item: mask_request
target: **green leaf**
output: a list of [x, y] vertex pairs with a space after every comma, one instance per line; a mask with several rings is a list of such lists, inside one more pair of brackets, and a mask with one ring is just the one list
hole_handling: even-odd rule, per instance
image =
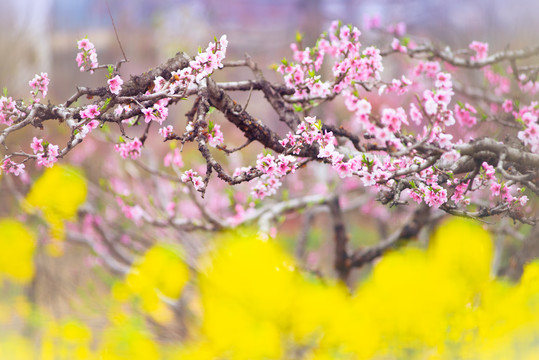
[[8, 94], [8, 92], [7, 87], [4, 87], [3, 89], [3, 93], [6, 98]]
[[299, 43], [302, 41], [303, 37], [302, 32], [301, 34], [298, 30], [296, 33], [296, 42]]
[[108, 106], [110, 104], [111, 98], [107, 98], [104, 103], [102, 107], [101, 105], [100, 111], [104, 111]]
[[108, 68], [108, 76], [106, 76], [110, 79], [111, 79], [114, 71], [114, 67], [112, 65], [108, 65], [107, 70]]
[[211, 106], [210, 106], [208, 110], [207, 115], [211, 115], [216, 109], [215, 107]]
[[125, 143], [126, 142], [124, 138], [121, 136], [119, 136], [118, 141], [120, 143]]
[[286, 66], [288, 66], [288, 62], [286, 58], [283, 58], [281, 61], [282, 64]]
[[400, 43], [404, 46], [408, 46], [408, 45], [410, 42], [410, 37], [403, 37], [400, 42], [402, 42]]
[[300, 112], [304, 110], [303, 109], [301, 105], [297, 104], [293, 104], [294, 109], [296, 112]]
[[288, 189], [283, 189], [282, 194], [282, 200], [285, 201], [289, 200], [289, 193]]
[[211, 133], [213, 131], [215, 123], [214, 125], [214, 122], [211, 120], [209, 120], [208, 127], [208, 131]]

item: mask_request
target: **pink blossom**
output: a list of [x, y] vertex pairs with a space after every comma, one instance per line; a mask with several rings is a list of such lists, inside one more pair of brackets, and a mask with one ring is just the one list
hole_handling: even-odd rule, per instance
[[411, 190], [409, 194], [410, 198], [415, 201], [419, 204], [423, 201], [423, 194], [418, 191], [420, 190]]
[[451, 74], [442, 72], [438, 72], [436, 76], [436, 80], [435, 85], [437, 88], [446, 89], [451, 89], [452, 87]]
[[498, 196], [500, 195], [501, 186], [502, 185], [496, 182], [493, 182], [490, 187], [490, 189], [493, 195]]
[[268, 196], [274, 195], [282, 184], [279, 180], [271, 176], [264, 179], [259, 180], [257, 184], [253, 188], [251, 192], [252, 196], [256, 199], [260, 199], [261, 200]]
[[256, 168], [265, 174], [272, 175], [276, 169], [275, 159], [273, 155], [269, 154], [265, 156], [261, 154], [258, 154], [257, 164]]
[[224, 142], [224, 138], [223, 134], [220, 129], [220, 125], [216, 124], [213, 127], [212, 131], [208, 133], [208, 144], [213, 147], [216, 147]]
[[144, 108], [140, 110], [143, 113], [145, 117], [145, 122], [148, 123], [152, 120], [156, 120], [156, 116], [154, 114], [154, 109], [152, 108]]
[[502, 199], [510, 203], [511, 202], [515, 199], [514, 198], [510, 192], [512, 189], [512, 188], [505, 185], [501, 188], [500, 194], [501, 192]]
[[456, 186], [455, 191], [451, 198], [451, 200], [452, 200], [457, 204], [464, 200], [464, 194], [468, 188], [468, 186], [470, 182], [470, 180], [467, 181]]
[[428, 98], [427, 98], [424, 104], [425, 112], [429, 115], [435, 115], [438, 109], [438, 105], [437, 104], [432, 97]]
[[178, 167], [179, 168], [183, 167], [183, 163], [180, 150], [176, 148], [173, 153], [168, 152], [163, 161], [164, 165], [164, 166], [168, 167], [172, 164]]
[[371, 113], [372, 106], [371, 105], [366, 99], [361, 99], [358, 103], [357, 109], [357, 113], [361, 115], [363, 114], [367, 114], [367, 115]]
[[475, 125], [477, 121], [476, 117], [473, 115], [477, 113], [476, 108], [467, 103], [463, 107], [458, 104], [455, 104], [454, 111], [454, 115], [460, 124], [469, 127], [471, 127]]
[[399, 23], [388, 26], [387, 31], [399, 37], [402, 37], [406, 32], [406, 24], [403, 22], [399, 22]]
[[108, 80], [109, 88], [111, 92], [112, 93], [118, 95], [122, 89], [123, 81], [119, 75], [116, 75], [116, 76]]
[[488, 45], [489, 44], [476, 41], [473, 41], [469, 46], [469, 48], [475, 51], [476, 55], [471, 57], [471, 61], [476, 61], [485, 59], [487, 57], [488, 49]]
[[352, 175], [352, 171], [351, 164], [348, 160], [348, 162], [341, 161], [333, 164], [333, 169], [335, 169], [341, 178], [344, 178], [349, 177]]
[[521, 206], [525, 206], [529, 199], [526, 195], [524, 195], [518, 198], [518, 202], [519, 202]]
[[11, 160], [12, 159], [6, 158], [0, 166], [1, 170], [7, 173], [10, 173], [16, 176], [23, 175], [25, 172], [24, 167], [25, 169], [25, 165], [21, 163], [19, 164], [16, 163]]
[[98, 67], [97, 54], [96, 50], [93, 44], [87, 39], [83, 39], [78, 42], [78, 48], [83, 51], [77, 53], [76, 60], [81, 72], [86, 71], [90, 71], [92, 74], [94, 70]]
[[49, 157], [57, 157], [59, 154], [59, 146], [57, 145], [49, 144], [47, 147], [47, 152]]
[[418, 125], [422, 122], [423, 118], [421, 113], [414, 103], [411, 103], [410, 106], [410, 117], [413, 122], [417, 125]]
[[325, 158], [332, 157], [334, 152], [335, 152], [335, 148], [333, 144], [328, 144], [327, 146], [323, 147], [321, 147], [318, 156], [320, 158]]
[[198, 191], [202, 190], [204, 186], [204, 185], [203, 181], [201, 177], [193, 177], [191, 180], [195, 189]]
[[90, 129], [91, 130], [92, 130], [96, 129], [99, 125], [99, 121], [95, 120], [91, 120], [87, 125]]
[[399, 39], [395, 38], [392, 41], [391, 46], [393, 50], [398, 52], [405, 53], [407, 52], [407, 48], [403, 45], [400, 43]]
[[398, 108], [397, 110], [387, 108], [382, 111], [381, 123], [387, 126], [388, 130], [394, 133], [400, 131], [402, 124], [408, 124], [406, 114], [402, 108]]
[[114, 146], [115, 150], [120, 153], [120, 156], [125, 159], [129, 157], [134, 160], [138, 158], [141, 154], [142, 143], [137, 137], [133, 140], [134, 141], [121, 143]]
[[153, 92], [158, 92], [163, 88], [166, 83], [166, 81], [162, 76], [158, 76], [154, 79], [153, 84], [154, 82], [154, 87]]
[[90, 42], [87, 38], [80, 40], [76, 43], [78, 44], [78, 49], [88, 51], [94, 48], [94, 44]]
[[44, 151], [44, 148], [42, 144], [43, 140], [44, 139], [38, 139], [37, 137], [33, 137], [31, 147], [35, 155], [36, 154], [39, 152]]
[[513, 104], [511, 100], [505, 100], [502, 105], [502, 109], [506, 112], [510, 113], [513, 109]]
[[364, 25], [365, 29], [369, 30], [370, 29], [377, 29], [381, 27], [381, 19], [380, 15], [376, 14], [375, 15], [367, 16], [364, 17]]
[[29, 85], [33, 90], [31, 92], [34, 102], [39, 102], [39, 99], [37, 97], [38, 93], [41, 92], [44, 98], [47, 94], [48, 90], [48, 86], [50, 82], [50, 79], [48, 78], [48, 74], [43, 72], [39, 75], [36, 74], [34, 78], [30, 81], [29, 80]]
[[539, 124], [535, 123], [531, 123], [524, 131], [520, 131], [516, 136], [526, 145], [530, 145], [532, 152], [539, 152]]
[[90, 128], [86, 125], [82, 125], [79, 129], [76, 135], [75, 134], [75, 138], [80, 140], [84, 139], [89, 132], [90, 132]]
[[100, 113], [99, 109], [97, 105], [90, 105], [81, 111], [79, 113], [82, 119], [88, 118], [89, 119], [94, 119], [95, 117], [100, 115]]
[[204, 183], [201, 177], [197, 176], [197, 172], [190, 169], [183, 174], [182, 174], [180, 178], [182, 182], [186, 183], [187, 182], [192, 182], [194, 187], [197, 191], [200, 191], [204, 189]]
[[486, 178], [490, 180], [495, 180], [495, 171], [494, 167], [490, 165], [486, 162], [484, 162], [483, 161], [482, 166], [485, 171]]
[[525, 125], [529, 126], [537, 122], [538, 118], [537, 116], [528, 111], [528, 112], [523, 113], [521, 118]]
[[447, 202], [447, 190], [438, 186], [434, 185], [430, 188], [426, 188], [425, 193], [425, 197], [424, 199], [426, 204], [432, 207], [437, 208], [439, 207], [446, 202]]
[[145, 115], [145, 122], [148, 123], [153, 120], [161, 124], [165, 121], [168, 116], [168, 109], [166, 106], [166, 102], [160, 101], [156, 103], [150, 108], [144, 108], [140, 110]]
[[36, 154], [37, 158], [37, 164], [38, 166], [42, 166], [50, 168], [51, 167], [57, 162], [57, 158], [59, 154], [59, 147], [58, 145], [48, 144], [46, 148], [46, 157], [44, 153], [38, 153]]
[[162, 137], [166, 138], [173, 133], [173, 129], [172, 125], [168, 125], [168, 126], [160, 128], [158, 131], [159, 135], [164, 136]]

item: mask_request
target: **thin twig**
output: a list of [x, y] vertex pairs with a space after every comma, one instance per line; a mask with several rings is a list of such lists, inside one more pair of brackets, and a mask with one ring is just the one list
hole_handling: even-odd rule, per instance
[[[128, 60], [125, 53], [120, 40], [119, 37], [118, 33], [110, 8], [108, 0], [105, 0], [109, 16], [110, 16], [111, 22], [115, 33], [116, 39], [118, 43], [123, 56], [125, 62], [128, 62]], [[121, 64], [121, 62], [120, 61], [117, 65], [117, 70], [116, 68], [117, 72], [119, 69], [118, 69]]]

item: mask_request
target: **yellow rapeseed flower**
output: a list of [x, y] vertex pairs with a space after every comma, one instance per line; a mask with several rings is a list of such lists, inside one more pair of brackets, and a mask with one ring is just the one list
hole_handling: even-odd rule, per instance
[[34, 268], [33, 257], [36, 245], [35, 235], [27, 229], [22, 223], [14, 219], [6, 218], [0, 220], [0, 278], [5, 277], [13, 281], [21, 283], [28, 283], [32, 278], [34, 274]]

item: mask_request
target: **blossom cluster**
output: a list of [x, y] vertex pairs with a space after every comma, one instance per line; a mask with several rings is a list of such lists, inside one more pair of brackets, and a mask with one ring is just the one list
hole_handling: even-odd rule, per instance
[[521, 131], [519, 131], [517, 136], [521, 140], [523, 144], [530, 147], [532, 152], [539, 154], [539, 126], [538, 121], [539, 115], [539, 111], [537, 108], [538, 102], [534, 102], [528, 107], [522, 107], [519, 112], [515, 112], [515, 118], [520, 119], [525, 129]]
[[97, 58], [97, 52], [93, 43], [86, 38], [78, 41], [78, 49], [81, 50], [76, 57], [77, 64], [81, 72], [88, 71], [91, 73], [93, 73], [95, 69], [99, 66]]
[[[380, 75], [383, 70], [382, 59], [379, 50], [371, 46], [362, 51], [359, 39], [361, 32], [356, 27], [348, 26], [343, 26], [338, 22], [333, 22], [328, 33], [327, 37], [321, 37], [314, 48], [299, 49], [297, 44], [290, 45], [294, 53], [293, 58], [298, 63], [290, 63], [286, 60], [276, 69], [283, 75], [287, 86], [296, 90], [294, 97], [298, 99], [323, 98], [332, 93], [340, 93], [342, 89], [356, 83], [362, 83], [372, 80], [380, 80]], [[334, 64], [332, 68], [334, 79], [333, 83], [321, 81], [321, 76], [317, 74], [321, 67], [326, 54], [334, 60]]]
[[196, 83], [200, 83], [205, 78], [213, 73], [217, 69], [223, 67], [222, 61], [225, 57], [228, 44], [227, 35], [222, 35], [218, 42], [210, 42], [205, 51], [200, 53], [189, 63], [189, 67], [186, 69], [191, 69], [191, 76], [194, 76]]
[[168, 136], [172, 134], [174, 130], [172, 125], [169, 125], [165, 127], [161, 127], [158, 131], [159, 135], [160, 135], [166, 139]]
[[280, 154], [276, 157], [271, 154], [258, 154], [256, 165], [256, 169], [264, 174], [253, 188], [251, 193], [255, 199], [263, 199], [267, 196], [274, 195], [281, 186], [282, 184], [280, 179], [290, 173], [294, 172], [296, 168], [296, 160], [295, 156]]
[[132, 205], [126, 204], [124, 200], [121, 197], [117, 196], [116, 199], [118, 205], [126, 218], [133, 221], [135, 224], [140, 225], [140, 222], [144, 215], [144, 211], [140, 205], [136, 204], [137, 205]]
[[99, 121], [95, 120], [92, 120], [87, 123], [82, 125], [81, 125], [76, 133], [75, 138], [79, 140], [80, 140], [84, 139], [87, 135], [99, 125]]
[[192, 183], [194, 187], [197, 191], [201, 191], [205, 188], [204, 181], [203, 181], [201, 176], [200, 175], [199, 177], [197, 172], [190, 169], [186, 171], [181, 175], [180, 180], [185, 183], [190, 182]]
[[24, 173], [25, 171], [25, 165], [22, 163], [17, 163], [13, 162], [10, 158], [5, 158], [1, 164], [0, 165], [0, 169], [4, 172], [12, 174], [16, 176], [18, 176]]
[[184, 164], [182, 158], [181, 153], [179, 148], [175, 148], [173, 152], [166, 153], [168, 154], [164, 156], [163, 163], [166, 168], [167, 167], [174, 165], [178, 167], [179, 168], [183, 167]]
[[29, 85], [32, 89], [31, 94], [34, 102], [36, 103], [40, 101], [41, 100], [37, 97], [40, 91], [43, 97], [44, 98], [47, 94], [48, 90], [48, 86], [50, 82], [50, 79], [48, 78], [48, 74], [43, 72], [39, 75], [36, 74], [34, 78], [30, 81], [29, 80]]
[[221, 130], [220, 125], [211, 123], [208, 133], [208, 144], [213, 147], [216, 147], [224, 142], [224, 136]]
[[[226, 55], [226, 51], [228, 44], [227, 35], [222, 35], [219, 41], [214, 42], [210, 42], [205, 51], [198, 54], [195, 59], [189, 62], [189, 66], [171, 73], [171, 79], [165, 80], [162, 76], [158, 76], [154, 79], [152, 88], [146, 94], [162, 92], [171, 95], [184, 93], [187, 90], [195, 89], [207, 77], [212, 74], [215, 70], [223, 67], [223, 61]], [[150, 116], [153, 111], [146, 109], [145, 114], [148, 114], [145, 121], [156, 120]], [[159, 119], [165, 119], [158, 115], [154, 114]], [[167, 106], [166, 101], [163, 106]]]
[[475, 51], [475, 56], [474, 54], [471, 58], [472, 61], [476, 61], [485, 59], [488, 55], [488, 43], [484, 43], [477, 41], [473, 41], [469, 46], [470, 49]]
[[144, 108], [141, 110], [144, 115], [145, 122], [148, 123], [153, 120], [161, 125], [165, 121], [168, 116], [168, 109], [167, 107], [169, 99], [165, 98], [158, 101], [150, 108]]
[[130, 158], [136, 160], [141, 155], [142, 143], [137, 137], [133, 141], [129, 142], [125, 142], [115, 145], [115, 149], [120, 155], [124, 159]]
[[44, 142], [43, 140], [33, 136], [32, 144], [31, 142], [31, 147], [37, 159], [37, 166], [43, 166], [49, 168], [53, 166], [57, 162], [57, 158], [59, 154], [59, 146]]
[[12, 125], [15, 120], [22, 114], [20, 110], [16, 108], [16, 103], [11, 97], [3, 96], [0, 99], [0, 124], [4, 124], [9, 126]]

